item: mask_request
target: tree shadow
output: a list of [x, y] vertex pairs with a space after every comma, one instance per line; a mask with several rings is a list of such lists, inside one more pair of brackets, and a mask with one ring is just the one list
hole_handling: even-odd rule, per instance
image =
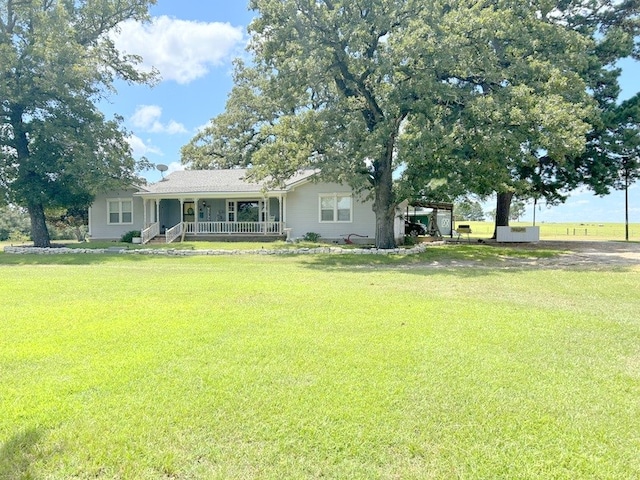
[[[349, 271], [363, 273], [389, 270], [423, 276], [443, 275], [461, 278], [487, 277], [505, 273], [517, 274], [523, 272], [535, 270], [547, 270], [594, 271], [627, 272], [640, 267], [640, 256], [631, 258], [625, 255], [629, 250], [628, 246], [611, 246], [606, 253], [596, 249], [594, 254], [587, 249], [577, 252], [568, 250], [565, 245], [552, 244], [547, 246], [515, 246], [506, 247], [498, 245], [458, 246], [442, 248], [428, 248], [424, 253], [413, 255], [368, 255], [354, 254], [332, 255], [317, 255], [304, 260], [303, 265], [309, 269], [329, 271]], [[637, 246], [632, 246], [630, 250], [638, 251]]]
[[170, 258], [164, 256], [154, 255], [109, 253], [79, 253], [57, 254], [13, 254], [1, 252], [0, 255], [0, 266], [13, 266], [50, 265], [92, 265], [110, 263], [117, 261], [141, 263], [150, 261], [154, 258]]
[[0, 448], [0, 480], [23, 480], [35, 478], [31, 468], [36, 456], [36, 448], [43, 436], [42, 430], [38, 428], [31, 428], [18, 433], [5, 442]]
[[356, 272], [364, 275], [387, 270], [409, 274], [424, 276], [447, 275], [467, 278], [491, 276], [502, 269], [498, 266], [489, 267], [471, 262], [452, 261], [441, 262], [422, 259], [418, 257], [410, 259], [384, 257], [380, 258], [344, 255], [334, 256], [315, 256], [304, 260], [302, 264], [306, 268], [331, 272], [343, 271]]

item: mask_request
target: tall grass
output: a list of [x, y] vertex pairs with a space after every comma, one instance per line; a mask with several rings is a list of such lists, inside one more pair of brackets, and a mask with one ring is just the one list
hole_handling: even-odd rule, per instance
[[99, 255], [48, 257], [0, 255], [0, 307], [0, 479], [27, 478], [367, 478], [640, 478], [640, 298], [638, 269], [603, 271], [547, 271], [495, 268], [435, 269], [420, 261], [426, 257], [221, 257], [157, 258]]

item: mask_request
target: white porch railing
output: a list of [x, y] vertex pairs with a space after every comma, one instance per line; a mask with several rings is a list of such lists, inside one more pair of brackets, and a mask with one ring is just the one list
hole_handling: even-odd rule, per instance
[[283, 224], [280, 222], [269, 221], [265, 222], [185, 222], [186, 234], [191, 235], [235, 234], [253, 234], [276, 235], [282, 234]]
[[[182, 236], [187, 235], [195, 235], [238, 234], [273, 235], [282, 235], [284, 224], [280, 222], [181, 222], [166, 231], [165, 235], [166, 239], [166, 243], [170, 243]], [[147, 242], [152, 238], [159, 234], [159, 228], [156, 223], [143, 232], [143, 243]], [[150, 236], [145, 242], [145, 235], [147, 231]], [[150, 230], [153, 226], [154, 230]]]
[[172, 242], [183, 234], [184, 226], [183, 228], [184, 224], [185, 223], [181, 222], [169, 229], [165, 232], [166, 243], [170, 243]]
[[148, 227], [141, 232], [142, 244], [145, 244], [158, 235], [159, 235], [160, 231], [160, 227], [158, 223], [153, 223]]

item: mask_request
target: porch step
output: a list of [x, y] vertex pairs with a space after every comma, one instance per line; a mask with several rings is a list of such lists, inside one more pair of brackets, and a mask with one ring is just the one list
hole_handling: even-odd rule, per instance
[[[166, 240], [163, 234], [162, 236], [157, 236], [153, 238], [148, 242], [147, 241], [147, 245], [151, 245], [156, 244], [156, 245], [161, 244], [166, 244]], [[180, 243], [180, 237], [179, 237], [172, 243]]]

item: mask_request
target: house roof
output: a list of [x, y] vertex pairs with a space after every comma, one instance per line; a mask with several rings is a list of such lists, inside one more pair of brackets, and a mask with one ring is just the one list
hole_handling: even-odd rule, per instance
[[140, 194], [145, 195], [174, 194], [213, 193], [260, 193], [264, 190], [274, 192], [287, 191], [299, 184], [308, 181], [316, 172], [312, 170], [306, 170], [296, 174], [285, 182], [282, 188], [270, 188], [264, 186], [268, 183], [268, 179], [260, 183], [246, 180], [247, 169], [228, 169], [226, 170], [193, 170], [177, 171], [170, 174], [163, 180], [146, 186], [146, 191]]

